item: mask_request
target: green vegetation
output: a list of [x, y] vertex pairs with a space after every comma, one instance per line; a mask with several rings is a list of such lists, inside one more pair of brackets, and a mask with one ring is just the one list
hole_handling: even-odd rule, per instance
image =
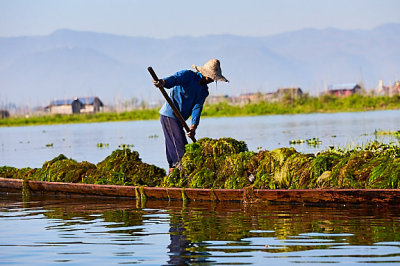
[[14, 178], [34, 180], [56, 182], [86, 183], [97, 184], [130, 185], [136, 185], [159, 186], [165, 175], [165, 170], [142, 162], [139, 156], [138, 152], [127, 149], [119, 149], [112, 152], [112, 154], [96, 165], [85, 161], [79, 162], [68, 158], [61, 154], [53, 159], [44, 163], [42, 167], [37, 169], [25, 168], [20, 169], [6, 166], [0, 167], [0, 176], [7, 178]]
[[[189, 188], [220, 188], [235, 189], [252, 187], [258, 189], [303, 189], [326, 188], [359, 188], [363, 189], [378, 188], [400, 188], [400, 147], [399, 143], [384, 144], [376, 141], [372, 141], [366, 145], [344, 150], [331, 148], [315, 155], [299, 153], [293, 148], [279, 148], [271, 151], [261, 150], [257, 152], [249, 151], [245, 142], [229, 138], [214, 139], [205, 138], [186, 146], [186, 152], [179, 166], [166, 176], [165, 170], [142, 162], [137, 152], [126, 148], [113, 151], [112, 154], [96, 165], [85, 161], [79, 162], [67, 158], [62, 154], [51, 160], [44, 163], [42, 167], [38, 169], [24, 168], [20, 169], [6, 166], [0, 167], [0, 177], [59, 182], [152, 186], [176, 187]], [[397, 136], [399, 131], [389, 133]], [[383, 134], [381, 130], [374, 134]], [[318, 142], [317, 138], [309, 141]]]
[[357, 94], [346, 97], [339, 97], [330, 95], [326, 95], [319, 97], [311, 97], [307, 95], [293, 99], [286, 97], [282, 100], [277, 102], [269, 102], [261, 101], [257, 103], [250, 103], [242, 106], [234, 105], [224, 102], [212, 105], [205, 105], [202, 115], [205, 116], [234, 116], [257, 115], [295, 114], [304, 113], [316, 113], [345, 112], [366, 111], [377, 110], [400, 109], [400, 96], [398, 95], [390, 97], [386, 96], [368, 96]]
[[400, 130], [394, 131], [387, 131], [379, 130], [375, 130], [375, 133], [374, 131], [375, 136], [382, 136], [389, 135], [394, 136], [399, 139], [400, 139]]
[[124, 112], [120, 113], [114, 112], [109, 112], [90, 114], [83, 114], [61, 115], [59, 114], [51, 115], [52, 114], [46, 115], [27, 117], [12, 117], [5, 119], [0, 119], [0, 126], [16, 126], [39, 125], [56, 124], [79, 123], [106, 122], [117, 121], [147, 120], [159, 118], [158, 109], [144, 109], [142, 110], [137, 110], [129, 112]]
[[109, 146], [109, 144], [107, 143], [97, 143], [97, 147], [100, 148], [108, 148]]
[[298, 189], [331, 188], [400, 188], [400, 146], [396, 144], [384, 144], [377, 142], [372, 142], [362, 147], [357, 147], [347, 151], [331, 149], [315, 155], [298, 153], [294, 148], [280, 148], [272, 151], [262, 150], [257, 153], [248, 151], [245, 142], [227, 138], [217, 140], [205, 138], [196, 143], [188, 144], [180, 166], [164, 179], [163, 186], [199, 188], [223, 188], [234, 189], [252, 186], [259, 189]]
[[309, 146], [316, 147], [320, 145], [321, 143], [322, 145], [322, 141], [319, 140], [319, 138], [311, 138], [313, 139], [308, 139], [305, 141], [301, 139], [294, 139], [289, 141], [289, 144], [293, 145], [297, 144], [301, 144], [306, 142]]
[[[293, 114], [305, 113], [328, 112], [348, 112], [396, 109], [400, 109], [400, 96], [396, 95], [391, 97], [385, 96], [367, 96], [358, 94], [347, 97], [339, 97], [327, 95], [319, 97], [311, 97], [307, 95], [294, 99], [287, 97], [278, 102], [267, 102], [263, 101], [242, 105], [236, 105], [223, 102], [216, 104], [206, 104], [203, 110], [202, 117], [209, 117], [237, 116], [258, 115]], [[33, 116], [28, 118], [24, 117], [13, 117], [0, 120], [0, 126], [18, 126], [48, 124], [81, 123], [100, 122], [141, 120], [159, 119], [158, 108], [153, 109], [143, 109], [119, 113], [113, 112], [90, 114], [58, 115], [51, 115]]]

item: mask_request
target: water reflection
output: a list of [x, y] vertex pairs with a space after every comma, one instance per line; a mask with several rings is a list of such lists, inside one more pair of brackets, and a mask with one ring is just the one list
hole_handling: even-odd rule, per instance
[[[49, 263], [56, 261], [71, 261], [75, 263], [100, 262], [105, 260], [110, 263], [169, 264], [177, 265], [188, 264], [256, 264], [261, 262], [286, 263], [361, 262], [400, 262], [400, 214], [397, 207], [385, 206], [314, 206], [292, 205], [245, 205], [238, 203], [191, 202], [184, 204], [179, 201], [147, 201], [143, 207], [137, 206], [135, 201], [120, 199], [116, 200], [95, 198], [46, 198], [33, 196], [31, 201], [22, 203], [20, 195], [0, 194], [0, 234], [5, 233], [7, 228], [7, 234], [20, 241], [4, 239], [0, 242], [4, 253], [9, 252], [8, 262], [23, 263], [22, 252], [29, 257], [37, 256], [34, 246], [50, 248], [45, 257]], [[55, 247], [61, 247], [56, 254], [51, 251]], [[24, 247], [21, 252], [17, 247]]]

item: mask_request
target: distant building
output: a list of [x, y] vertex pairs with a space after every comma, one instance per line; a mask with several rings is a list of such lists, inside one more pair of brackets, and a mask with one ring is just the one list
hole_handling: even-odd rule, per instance
[[393, 86], [392, 89], [392, 94], [396, 94], [399, 95], [400, 93], [400, 81], [396, 81]]
[[76, 98], [75, 99], [71, 99], [55, 100], [51, 101], [49, 106], [46, 107], [46, 110], [54, 114], [75, 114], [80, 113], [80, 111], [83, 107], [83, 103], [78, 100], [80, 99]]
[[1, 119], [8, 118], [10, 115], [8, 111], [6, 110], [0, 110], [1, 118]]
[[244, 93], [237, 96], [220, 95], [214, 96], [210, 96], [206, 99], [208, 104], [214, 104], [222, 102], [227, 102], [227, 103], [243, 105], [251, 103], [256, 103], [264, 101], [267, 102], [274, 102], [282, 100], [286, 95], [292, 99], [298, 98], [303, 96], [303, 91], [298, 87], [294, 87], [292, 88], [280, 88], [275, 92], [271, 92], [263, 93], [259, 92], [251, 93]]
[[359, 85], [356, 83], [348, 83], [344, 84], [333, 84], [328, 86], [328, 89], [327, 94], [342, 97], [349, 96], [354, 94], [361, 89], [360, 85]]
[[55, 114], [67, 114], [90, 113], [95, 113], [100, 111], [104, 106], [100, 99], [97, 97], [80, 97], [80, 98], [57, 100], [51, 101], [49, 106], [46, 107], [46, 111]]
[[261, 101], [274, 102], [282, 100], [286, 95], [292, 99], [294, 99], [300, 97], [303, 95], [301, 88], [295, 87], [291, 88], [278, 88], [276, 92], [261, 93], [259, 92], [255, 93], [251, 93], [241, 94], [241, 95], [232, 101], [235, 103], [240, 103], [244, 104], [249, 103], [259, 102]]
[[101, 111], [104, 106], [104, 105], [101, 100], [97, 97], [83, 97], [78, 99], [82, 104], [83, 102], [83, 108], [81, 108], [80, 112], [83, 113], [96, 113], [100, 111]]
[[234, 103], [245, 104], [249, 103], [258, 102], [263, 99], [263, 94], [259, 92], [255, 93], [247, 93], [241, 94], [237, 97], [233, 98], [232, 101]]
[[278, 88], [276, 92], [275, 93], [275, 97], [280, 98], [282, 98], [286, 96], [290, 96], [292, 98], [297, 98], [302, 96], [303, 94], [302, 89], [298, 87], [294, 87], [292, 88]]
[[227, 95], [211, 95], [206, 98], [207, 105], [208, 104], [216, 104], [222, 102], [229, 102], [230, 100], [229, 96]]
[[387, 95], [391, 94], [391, 87], [387, 86], [383, 84], [383, 80], [379, 80], [379, 84], [377, 89], [377, 93], [379, 94], [383, 94]]
[[384, 85], [382, 80], [380, 80], [379, 83], [377, 91], [378, 94], [382, 94], [390, 96], [396, 95], [400, 95], [400, 81], [396, 81], [393, 85], [394, 86], [386, 86]]

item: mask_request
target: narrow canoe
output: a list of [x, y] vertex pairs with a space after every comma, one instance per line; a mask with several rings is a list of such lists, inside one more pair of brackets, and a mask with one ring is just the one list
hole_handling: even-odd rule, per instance
[[70, 183], [51, 182], [39, 181], [25, 181], [18, 179], [0, 178], [0, 191], [5, 192], [20, 192], [24, 189], [28, 188], [30, 193], [39, 193], [69, 195], [97, 196], [128, 197], [138, 199], [188, 200], [193, 201], [232, 201], [250, 203], [256, 202], [279, 203], [328, 203], [351, 204], [381, 204], [400, 205], [400, 189], [273, 189], [254, 189], [250, 188], [240, 189], [204, 189], [182, 188], [144, 187], [135, 186], [105, 185]]

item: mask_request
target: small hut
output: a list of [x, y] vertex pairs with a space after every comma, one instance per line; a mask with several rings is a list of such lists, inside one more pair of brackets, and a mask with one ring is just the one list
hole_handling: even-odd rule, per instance
[[276, 92], [275, 93], [275, 97], [279, 99], [281, 99], [287, 96], [288, 96], [293, 99], [300, 97], [303, 95], [303, 91], [298, 87], [291, 87], [287, 88], [278, 88]]
[[361, 88], [361, 86], [359, 84], [355, 83], [347, 83], [345, 84], [333, 84], [328, 86], [328, 89], [327, 94], [342, 97], [349, 96], [354, 94], [360, 90]]
[[49, 106], [46, 107], [46, 110], [54, 114], [68, 114], [91, 113], [95, 113], [101, 111], [104, 106], [101, 100], [97, 97], [80, 97], [78, 98], [71, 99], [57, 100], [51, 101]]
[[4, 110], [0, 109], [1, 119], [8, 118], [10, 115], [8, 111], [6, 110]]
[[101, 100], [97, 97], [81, 97], [77, 99], [83, 104], [83, 108], [79, 111], [82, 113], [96, 113], [102, 110], [104, 106], [104, 105]]
[[81, 108], [83, 108], [83, 103], [78, 100], [80, 99], [76, 98], [74, 99], [69, 99], [57, 100], [51, 101], [49, 106], [46, 107], [46, 110], [53, 114], [75, 114], [80, 113]]

